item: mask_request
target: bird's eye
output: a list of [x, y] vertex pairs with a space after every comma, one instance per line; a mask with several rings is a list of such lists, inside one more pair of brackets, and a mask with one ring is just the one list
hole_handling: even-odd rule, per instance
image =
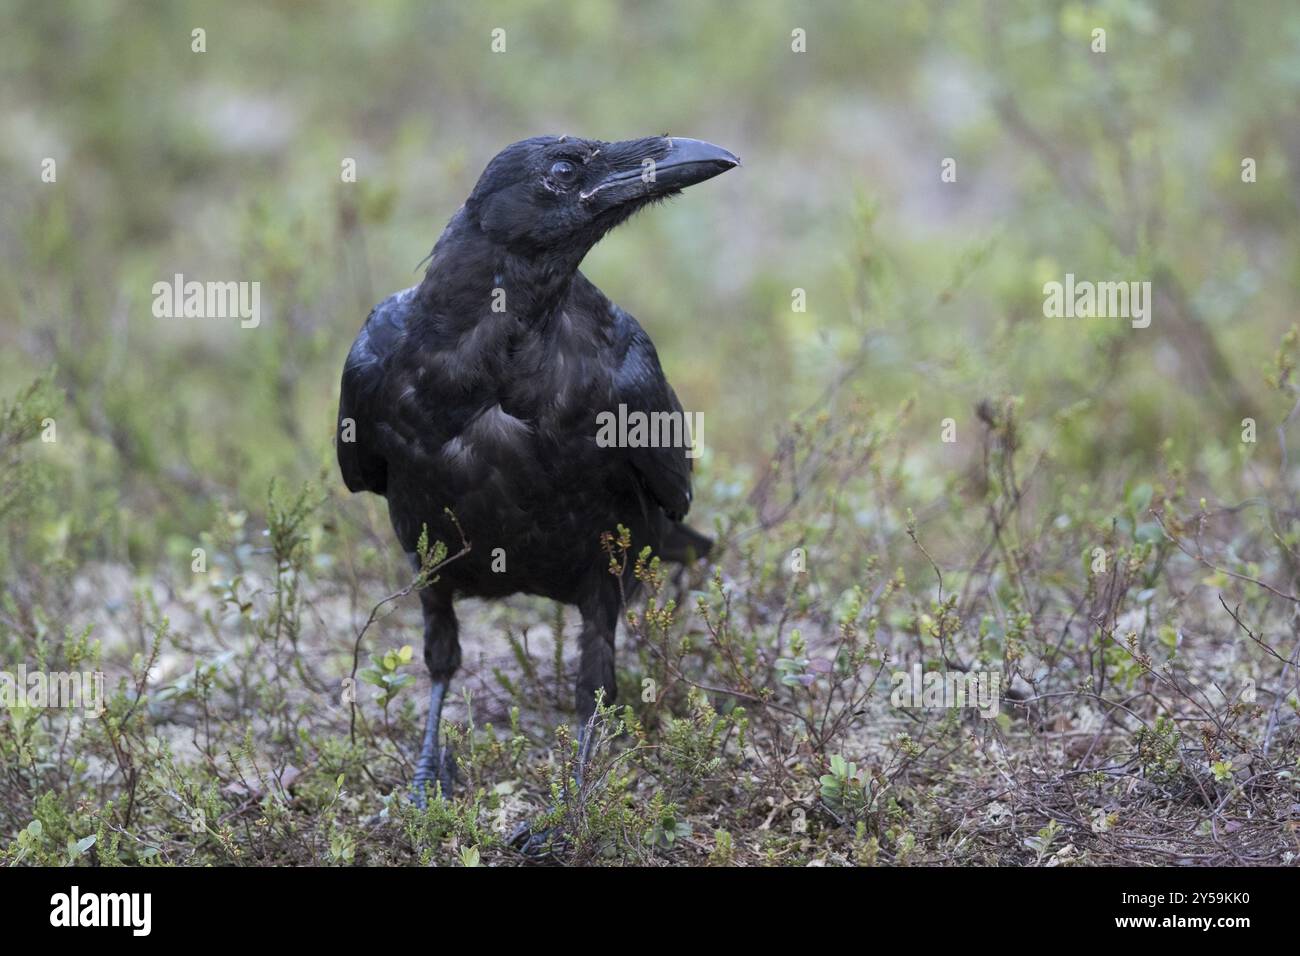
[[550, 170], [550, 176], [559, 183], [570, 183], [576, 176], [577, 171], [575, 166], [567, 161], [561, 160], [554, 163]]

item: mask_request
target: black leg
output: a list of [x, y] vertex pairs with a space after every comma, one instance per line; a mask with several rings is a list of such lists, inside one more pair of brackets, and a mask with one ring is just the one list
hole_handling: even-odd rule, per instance
[[616, 593], [603, 595], [580, 608], [583, 619], [583, 628], [579, 638], [581, 656], [575, 696], [575, 705], [579, 719], [580, 731], [589, 723], [596, 709], [596, 696], [598, 691], [603, 691], [603, 701], [606, 706], [614, 702], [616, 691], [615, 668], [615, 637], [619, 607]]
[[441, 710], [450, 681], [460, 664], [460, 653], [457, 622], [450, 596], [427, 589], [420, 592], [425, 622], [424, 657], [432, 682], [426, 726], [413, 783], [413, 801], [421, 808], [426, 807], [426, 790], [435, 781], [440, 784], [442, 797], [450, 797], [454, 781], [454, 759], [446, 749], [439, 746]]
[[578, 746], [578, 754], [575, 772], [575, 781], [577, 789], [580, 793], [583, 786], [587, 762], [590, 758], [595, 736], [599, 733], [596, 724], [597, 719], [593, 708], [593, 714], [584, 722], [579, 725], [577, 734]]
[[[616, 695], [615, 662], [615, 639], [619, 607], [617, 591], [612, 589], [580, 608], [583, 619], [583, 627], [579, 640], [581, 654], [575, 698], [575, 703], [579, 721], [577, 734], [578, 752], [575, 774], [577, 790], [581, 791], [594, 740], [599, 732], [595, 725], [597, 691], [602, 692], [603, 705], [614, 703]], [[550, 830], [524, 824], [511, 835], [511, 844], [527, 855], [540, 855], [554, 835]]]
[[610, 587], [581, 608], [583, 623], [580, 645], [581, 654], [579, 678], [576, 687], [575, 704], [579, 720], [577, 781], [580, 788], [593, 743], [592, 738], [599, 734], [595, 725], [597, 693], [601, 695], [602, 705], [607, 706], [615, 702], [617, 691], [615, 668], [615, 644], [617, 624], [620, 608], [620, 597], [616, 588]]
[[413, 783], [413, 802], [422, 809], [426, 806], [426, 790], [436, 781], [440, 784], [442, 797], [451, 796], [452, 778], [447, 766], [448, 757], [439, 746], [439, 728], [442, 705], [448, 682], [436, 680], [432, 685], [423, 743], [417, 763]]

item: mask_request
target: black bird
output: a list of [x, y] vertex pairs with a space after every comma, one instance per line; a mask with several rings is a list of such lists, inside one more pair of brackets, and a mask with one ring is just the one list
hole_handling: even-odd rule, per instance
[[[684, 563], [707, 554], [712, 541], [681, 523], [691, 504], [691, 460], [685, 447], [607, 447], [597, 440], [600, 413], [683, 413], [654, 348], [642, 327], [577, 270], [585, 255], [606, 233], [643, 207], [738, 165], [738, 158], [723, 148], [694, 139], [658, 137], [611, 143], [562, 136], [533, 138], [511, 145], [494, 157], [433, 248], [423, 282], [389, 297], [372, 311], [349, 353], [342, 376], [337, 454], [348, 489], [386, 496], [392, 524], [402, 547], [413, 556], [423, 528], [454, 551], [463, 531], [470, 553], [446, 565], [435, 583], [420, 592], [425, 626], [424, 658], [433, 682], [427, 723], [414, 781], [416, 802], [423, 807], [425, 786], [436, 779], [450, 793], [455, 762], [439, 746], [439, 720], [444, 695], [461, 659], [453, 598], [534, 594], [579, 607], [582, 619], [576, 705], [580, 723], [579, 768], [587, 754], [583, 736], [601, 690], [607, 703], [615, 697], [614, 645], [621, 598], [599, 536], [621, 524], [631, 530], [634, 550], [649, 545], [659, 556]], [[628, 575], [623, 592], [633, 594], [637, 583]]]

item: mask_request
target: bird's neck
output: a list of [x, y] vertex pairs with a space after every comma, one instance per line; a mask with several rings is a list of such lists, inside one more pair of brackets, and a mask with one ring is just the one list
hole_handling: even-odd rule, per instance
[[563, 304], [577, 275], [581, 256], [576, 254], [532, 255], [512, 250], [493, 241], [465, 217], [462, 209], [450, 223], [435, 247], [418, 293], [426, 314], [436, 315], [440, 321], [469, 326], [494, 315], [507, 315], [530, 327], [544, 327]]

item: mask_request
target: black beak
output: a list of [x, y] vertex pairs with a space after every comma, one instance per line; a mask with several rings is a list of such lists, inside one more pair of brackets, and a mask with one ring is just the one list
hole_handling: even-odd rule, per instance
[[740, 159], [725, 148], [700, 140], [677, 137], [664, 137], [611, 144], [608, 148], [610, 171], [597, 184], [581, 193], [580, 198], [584, 203], [596, 203], [605, 208], [638, 199], [649, 199], [670, 195], [697, 183], [705, 181], [739, 165]]
[[739, 165], [739, 158], [724, 148], [701, 140], [668, 137], [668, 152], [656, 165], [656, 180], [670, 190], [680, 189], [707, 180]]

